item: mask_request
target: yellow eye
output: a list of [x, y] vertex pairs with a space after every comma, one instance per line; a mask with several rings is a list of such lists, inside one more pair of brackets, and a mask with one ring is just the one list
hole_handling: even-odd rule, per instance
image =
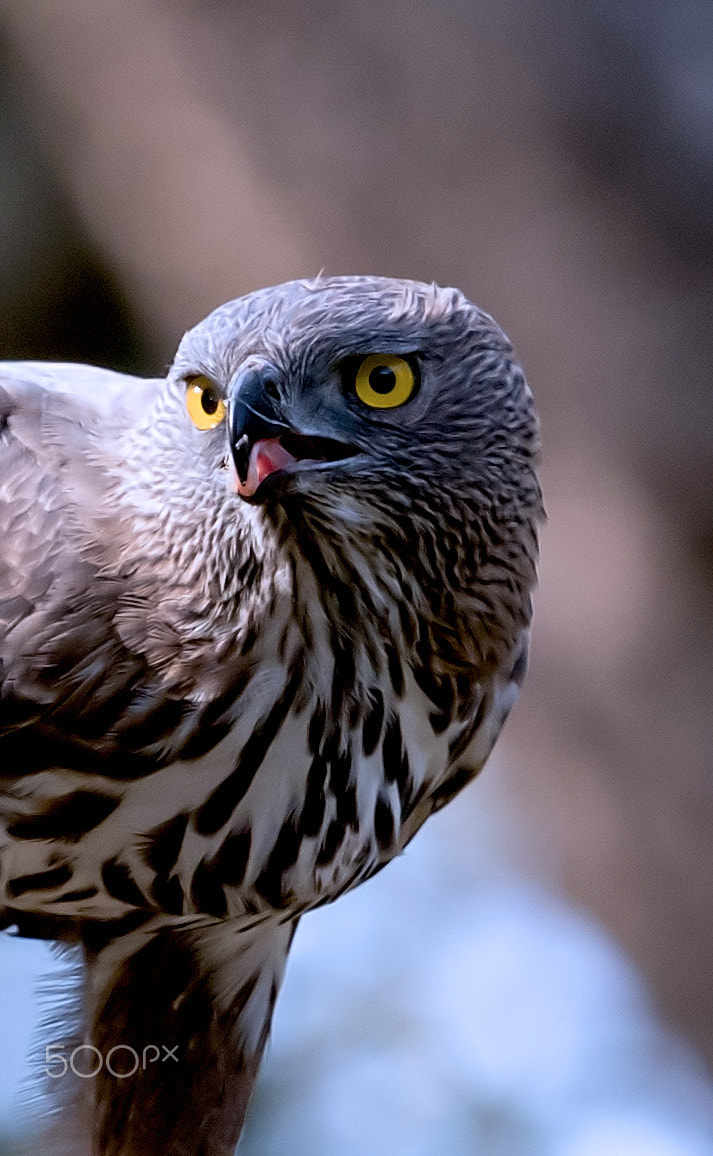
[[225, 418], [226, 406], [213, 383], [206, 377], [201, 374], [188, 380], [186, 392], [186, 405], [190, 418], [198, 429], [204, 431], [216, 428]]
[[355, 391], [359, 399], [366, 405], [373, 408], [393, 408], [403, 405], [412, 395], [417, 385], [416, 374], [411, 364], [405, 359], [396, 355], [386, 354], [374, 354], [366, 357], [361, 363], [356, 373], [354, 384]]

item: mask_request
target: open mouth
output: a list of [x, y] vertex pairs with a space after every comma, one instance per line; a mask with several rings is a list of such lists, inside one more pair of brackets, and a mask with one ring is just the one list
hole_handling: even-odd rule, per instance
[[355, 455], [358, 451], [356, 447], [328, 438], [305, 436], [289, 431], [277, 437], [259, 439], [251, 446], [246, 435], [242, 436], [234, 448], [233, 456], [235, 469], [233, 479], [235, 491], [243, 498], [254, 500], [265, 479], [277, 474], [291, 473], [302, 464], [320, 464], [339, 461]]

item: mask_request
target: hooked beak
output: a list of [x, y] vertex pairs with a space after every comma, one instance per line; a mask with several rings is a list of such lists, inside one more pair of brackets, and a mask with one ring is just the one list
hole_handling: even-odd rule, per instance
[[236, 492], [247, 501], [260, 501], [258, 493], [267, 478], [293, 472], [302, 464], [315, 464], [344, 459], [358, 452], [354, 447], [333, 439], [302, 434], [285, 420], [281, 400], [284, 384], [284, 375], [272, 365], [262, 360], [250, 359], [241, 368], [231, 382], [228, 401], [228, 428], [231, 454], [235, 470], [234, 485]]

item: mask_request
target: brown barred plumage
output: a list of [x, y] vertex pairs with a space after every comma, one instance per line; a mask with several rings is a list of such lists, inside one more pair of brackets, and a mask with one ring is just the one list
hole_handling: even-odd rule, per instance
[[185, 336], [166, 381], [141, 381], [82, 366], [9, 363], [0, 369], [0, 776], [0, 897], [5, 925], [82, 944], [87, 966], [86, 1037], [103, 1055], [119, 1045], [140, 1051], [157, 1037], [178, 1051], [178, 1066], [150, 1066], [121, 1081], [106, 1074], [91, 1083], [90, 1142], [100, 1156], [216, 1156], [234, 1148], [263, 1048], [289, 945], [300, 915], [369, 877], [403, 848], [422, 823], [480, 771], [525, 675], [541, 501], [535, 471], [539, 437], [530, 394], [502, 331], [456, 290], [377, 278], [317, 278], [261, 291], [221, 307]]

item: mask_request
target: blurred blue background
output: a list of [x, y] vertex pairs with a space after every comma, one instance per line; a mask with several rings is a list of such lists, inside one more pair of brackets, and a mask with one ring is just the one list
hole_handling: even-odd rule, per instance
[[[247, 1156], [273, 1152], [416, 1156], [696, 1156], [713, 1152], [713, 860], [711, 547], [713, 543], [713, 11], [708, 0], [544, 0], [535, 7], [522, 0], [354, 0], [348, 5], [259, 0], [25, 0], [0, 6], [0, 356], [69, 358], [154, 374], [169, 362], [182, 332], [221, 301], [259, 286], [317, 272], [373, 272], [456, 284], [502, 322], [525, 364], [543, 420], [543, 478], [548, 509], [531, 672], [521, 701], [483, 777], [420, 834], [402, 859], [361, 890], [303, 921], [289, 965], [270, 1050], [241, 1149]], [[3, 937], [0, 941], [0, 1128], [13, 1155], [36, 1113], [22, 1098], [30, 1039], [43, 1048], [37, 988], [42, 975], [60, 968], [44, 946]]]

